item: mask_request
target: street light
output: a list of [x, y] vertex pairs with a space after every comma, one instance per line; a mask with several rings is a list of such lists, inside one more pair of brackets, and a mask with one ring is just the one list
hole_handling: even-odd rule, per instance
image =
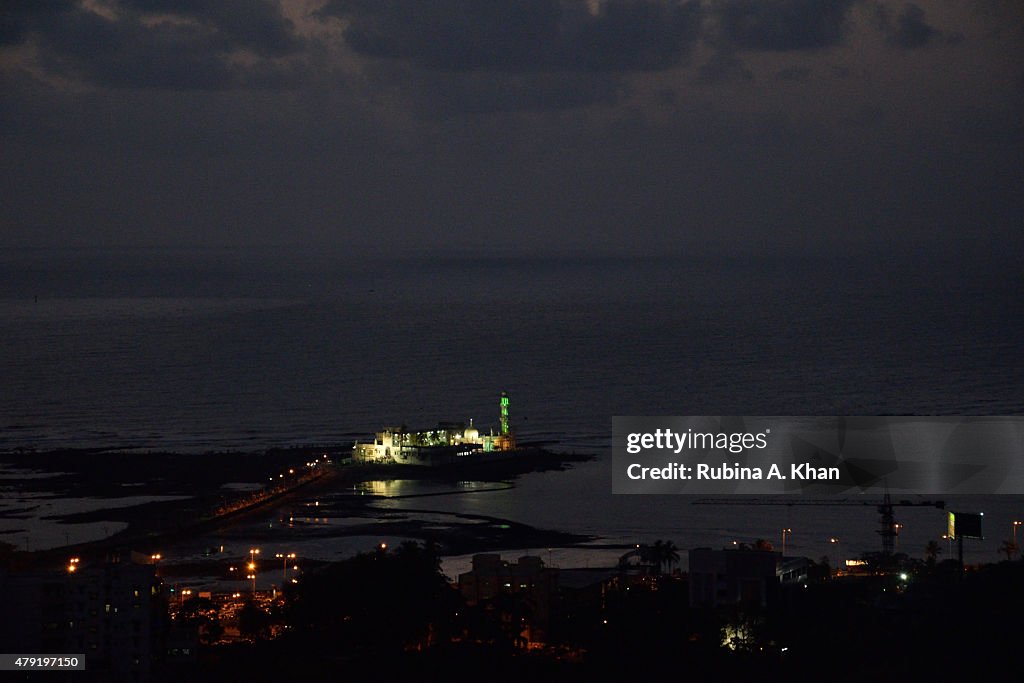
[[252, 578], [252, 591], [254, 598], [256, 593], [256, 569], [255, 556], [260, 553], [260, 549], [256, 548], [250, 548], [250, 561], [247, 567], [251, 573], [245, 578]]
[[784, 557], [786, 550], [786, 544], [787, 536], [792, 534], [792, 528], [784, 528], [781, 530], [782, 536], [782, 554]]
[[829, 542], [835, 546], [836, 550], [835, 553], [836, 571], [837, 575], [840, 571], [838, 565], [840, 561], [839, 551], [839, 547], [840, 539], [834, 536], [829, 538]]
[[1017, 527], [1021, 526], [1024, 522], [1020, 521], [1012, 521], [1013, 542], [1016, 546], [1016, 541]]
[[899, 523], [893, 523], [894, 539], [894, 552], [898, 552], [898, 541], [900, 532], [903, 527], [903, 525]]
[[296, 553], [292, 552], [293, 553], [277, 553], [275, 557], [283, 560], [282, 584], [286, 581], [287, 577], [287, 570], [288, 560], [296, 558]]

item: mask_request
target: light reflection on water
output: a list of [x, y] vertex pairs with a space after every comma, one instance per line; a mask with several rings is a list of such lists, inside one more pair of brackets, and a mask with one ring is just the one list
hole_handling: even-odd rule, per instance
[[362, 495], [369, 495], [392, 498], [455, 494], [506, 490], [513, 485], [506, 483], [485, 482], [473, 481], [439, 482], [405, 479], [396, 479], [392, 480], [378, 480], [361, 482], [353, 486], [353, 492]]
[[[568, 471], [533, 473], [517, 478], [514, 488], [475, 495], [442, 495], [425, 498], [389, 498], [375, 501], [373, 507], [394, 512], [425, 509], [456, 515], [476, 515], [515, 520], [532, 526], [598, 537], [602, 543], [625, 545], [671, 539], [680, 548], [685, 568], [685, 550], [698, 547], [727, 548], [735, 541], [750, 543], [762, 538], [781, 548], [781, 528], [793, 529], [786, 542], [786, 555], [805, 556], [817, 561], [826, 556], [832, 561], [859, 557], [862, 553], [880, 550], [879, 516], [875, 506], [883, 501], [881, 494], [870, 497], [868, 505], [802, 505], [796, 498], [793, 505], [693, 505], [696, 496], [672, 495], [611, 495], [611, 459], [606, 455], [594, 461], [583, 463]], [[917, 496], [913, 500], [944, 498], [947, 510], [985, 512], [985, 539], [965, 541], [965, 562], [999, 561], [998, 546], [1012, 534], [1012, 521], [1024, 518], [1024, 495], [994, 495], [990, 496]], [[946, 532], [946, 510], [925, 506], [896, 506], [895, 517], [902, 526], [895, 550], [923, 559], [925, 546], [931, 539], [939, 542], [943, 550], [940, 560], [957, 551], [940, 537]], [[404, 489], [414, 496], [414, 481]], [[830, 543], [829, 538], [840, 538], [838, 545]]]

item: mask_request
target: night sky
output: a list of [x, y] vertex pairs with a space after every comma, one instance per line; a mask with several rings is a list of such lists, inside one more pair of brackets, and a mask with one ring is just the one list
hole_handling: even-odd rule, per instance
[[314, 245], [327, 249], [442, 249], [539, 253], [683, 253], [704, 247], [743, 250], [971, 242], [1019, 248], [1024, 202], [1024, 14], [1020, 1], [974, 0], [438, 0], [3, 0], [0, 20], [0, 247]]

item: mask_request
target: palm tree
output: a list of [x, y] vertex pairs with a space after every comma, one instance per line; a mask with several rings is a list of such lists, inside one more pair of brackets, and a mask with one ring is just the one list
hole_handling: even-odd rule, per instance
[[666, 573], [671, 572], [672, 566], [678, 562], [680, 558], [678, 548], [673, 541], [669, 540], [663, 543], [662, 548], [662, 559], [665, 565]]
[[677, 546], [671, 541], [656, 540], [651, 546], [641, 546], [641, 556], [643, 560], [651, 565], [659, 573], [670, 570], [672, 565], [679, 561], [679, 554]]
[[660, 574], [665, 563], [665, 542], [659, 539], [655, 541], [651, 548], [650, 557], [651, 564], [656, 568], [654, 573]]
[[926, 562], [930, 565], [934, 565], [938, 557], [942, 552], [941, 545], [934, 540], [930, 540], [925, 547]]
[[634, 552], [634, 553], [639, 559], [639, 563], [647, 565], [653, 564], [653, 554], [654, 552], [653, 547], [647, 544], [640, 544]]

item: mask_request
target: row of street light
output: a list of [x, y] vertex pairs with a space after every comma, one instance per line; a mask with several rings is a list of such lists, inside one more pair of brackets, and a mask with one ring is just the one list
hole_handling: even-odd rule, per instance
[[[254, 596], [256, 592], [256, 556], [260, 554], [260, 548], [249, 548], [250, 560], [247, 567], [249, 574], [245, 577], [252, 580], [252, 592]], [[282, 560], [282, 587], [287, 582], [288, 574], [288, 566], [290, 561], [294, 561], [298, 556], [294, 551], [289, 553], [276, 553], [274, 558]], [[295, 565], [291, 569], [298, 571], [298, 565]]]
[[[786, 552], [786, 542], [793, 532], [792, 528], [786, 527], [781, 529], [782, 553], [784, 556]], [[902, 523], [893, 523], [894, 550], [898, 552], [898, 546], [900, 533], [904, 526]], [[1017, 547], [1017, 528], [1024, 525], [1024, 521], [1016, 520], [1012, 522], [1012, 542], [1014, 547]], [[829, 543], [839, 547], [840, 539], [834, 536], [829, 538]], [[943, 534], [941, 539], [948, 540], [951, 545], [952, 538], [946, 534]], [[733, 541], [733, 545], [737, 545], [738, 541]]]

